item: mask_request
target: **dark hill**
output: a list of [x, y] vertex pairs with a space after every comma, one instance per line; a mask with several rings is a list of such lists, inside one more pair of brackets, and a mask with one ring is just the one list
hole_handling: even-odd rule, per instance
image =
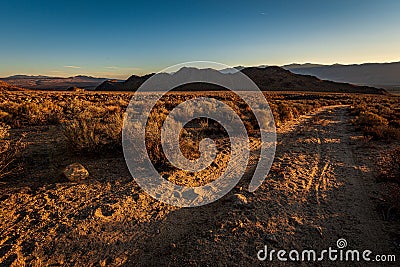
[[0, 91], [19, 91], [24, 89], [22, 88], [17, 86], [11, 85], [5, 82], [0, 80]]
[[[289, 71], [279, 67], [268, 67], [262, 68], [254, 67], [251, 67], [240, 70], [255, 82], [262, 91], [299, 91], [322, 92], [354, 93], [377, 94], [386, 94], [385, 90], [375, 88], [366, 86], [358, 86], [350, 84], [321, 80], [313, 76], [295, 74]], [[144, 76], [138, 76], [134, 75], [122, 82], [109, 80], [104, 82], [98, 86], [95, 90], [102, 91], [135, 91], [149, 78], [155, 74], [149, 74]], [[195, 72], [200, 72], [201, 77], [207, 77], [207, 75], [212, 75], [221, 79], [228, 79], [234, 84], [239, 75], [232, 73], [224, 73], [211, 69], [204, 69], [188, 68], [184, 67], [175, 73], [170, 74], [164, 73], [156, 75], [162, 75], [172, 80], [191, 76]], [[202, 83], [195, 83], [181, 86], [175, 89], [181, 91], [201, 91], [224, 90], [219, 86]], [[157, 92], [157, 87], [153, 89]]]

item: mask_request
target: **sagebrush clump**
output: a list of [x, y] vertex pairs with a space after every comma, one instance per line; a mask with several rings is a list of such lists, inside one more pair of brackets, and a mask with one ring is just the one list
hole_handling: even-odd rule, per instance
[[66, 121], [63, 125], [62, 129], [68, 143], [68, 145], [72, 150], [80, 152], [97, 152], [106, 149], [116, 149], [121, 147], [121, 135], [123, 120], [121, 113], [111, 113], [99, 117], [97, 113], [86, 111], [76, 116], [74, 119]]
[[24, 145], [21, 138], [15, 141], [9, 139], [9, 131], [10, 127], [4, 123], [0, 123], [0, 179], [17, 172], [21, 169], [21, 165], [14, 164], [20, 155], [24, 147]]
[[394, 182], [400, 184], [400, 146], [398, 146], [390, 151], [386, 151], [383, 155], [382, 153], [381, 158], [379, 162], [379, 177], [381, 181], [385, 181]]
[[398, 99], [383, 99], [380, 101], [377, 99], [366, 98], [359, 101], [352, 109], [352, 114], [356, 116], [353, 122], [357, 127], [357, 128], [363, 132], [364, 136], [368, 136], [376, 140], [400, 140], [400, 108]]

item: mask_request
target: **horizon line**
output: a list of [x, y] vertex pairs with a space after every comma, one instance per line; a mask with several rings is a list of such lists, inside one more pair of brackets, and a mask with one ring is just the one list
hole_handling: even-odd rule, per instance
[[[375, 64], [389, 64], [400, 63], [400, 59], [399, 61], [376, 62], [372, 62], [352, 63], [346, 64], [337, 62], [333, 63], [327, 63], [305, 62], [297, 62], [287, 63], [282, 65], [274, 64], [269, 64], [247, 65], [240, 65], [232, 66], [232, 68], [241, 67], [247, 68], [250, 67], [273, 67], [275, 66], [280, 67], [284, 67], [290, 65], [305, 65], [310, 64], [314, 65], [329, 66], [337, 65], [346, 66], [360, 65]], [[91, 75], [89, 71], [87, 74], [82, 74], [68, 75], [62, 76], [64, 75], [55, 76], [44, 74], [35, 74], [21, 73], [17, 73], [3, 77], [0, 77], [0, 79], [4, 79], [9, 78], [15, 76], [30, 76], [33, 78], [43, 76], [41, 77], [58, 78], [73, 78], [79, 76], [85, 76], [93, 78], [104, 79], [111, 79], [122, 80], [122, 78], [111, 77], [97, 76], [96, 74], [92, 74]], [[153, 73], [157, 73], [160, 71], [151, 71], [141, 75], [145, 75]], [[132, 75], [140, 75], [137, 73], [128, 74], [128, 79]], [[95, 73], [97, 72], [92, 72]]]

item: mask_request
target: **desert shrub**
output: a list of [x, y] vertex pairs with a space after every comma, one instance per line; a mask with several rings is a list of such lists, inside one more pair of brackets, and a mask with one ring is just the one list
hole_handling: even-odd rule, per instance
[[[400, 129], [398, 121], [399, 121], [399, 111], [396, 107], [396, 103], [392, 103], [388, 100], [384, 99], [380, 102], [376, 99], [374, 99], [370, 103], [365, 100], [359, 103], [352, 109], [351, 114], [356, 116], [356, 120], [353, 120], [353, 124], [357, 125], [358, 130], [361, 130], [365, 136], [369, 136], [376, 140], [400, 140]], [[373, 101], [378, 102], [378, 103], [372, 102]]]
[[381, 126], [367, 127], [363, 129], [364, 135], [369, 136], [370, 136], [376, 140], [400, 140], [400, 129], [398, 128], [383, 125]]
[[14, 141], [9, 138], [9, 131], [10, 127], [4, 123], [0, 123], [0, 179], [1, 179], [11, 174], [18, 172], [21, 168], [21, 166], [17, 164], [14, 164], [24, 147], [24, 145], [20, 139]]
[[0, 123], [0, 140], [4, 140], [7, 136], [8, 138], [9, 132], [10, 127], [7, 125], [3, 123]]
[[361, 127], [370, 127], [383, 126], [387, 126], [388, 124], [388, 120], [374, 113], [367, 111], [362, 111], [356, 120], [355, 123]]
[[14, 102], [6, 101], [0, 104], [0, 121], [7, 124], [12, 125], [20, 124], [19, 123], [20, 119], [19, 108], [20, 104]]
[[389, 151], [387, 151], [381, 155], [381, 158], [378, 165], [379, 165], [379, 177], [381, 181], [386, 181], [395, 182], [400, 184], [400, 146], [397, 146], [397, 147]]
[[47, 100], [48, 101], [45, 101], [41, 104], [40, 105], [42, 117], [41, 123], [56, 124], [60, 123], [63, 119], [64, 117], [63, 108], [56, 104], [51, 101]]
[[22, 106], [23, 113], [25, 117], [29, 124], [56, 124], [60, 122], [63, 116], [63, 112], [62, 108], [50, 101], [48, 100], [41, 103], [32, 103]]
[[110, 114], [101, 118], [96, 114], [86, 111], [77, 116], [73, 119], [68, 121], [63, 124], [63, 133], [68, 143], [69, 147], [78, 152], [97, 152], [106, 149], [115, 149], [121, 147], [121, 133], [123, 121], [122, 114], [118, 113]]
[[293, 112], [290, 107], [286, 104], [282, 103], [280, 103], [277, 108], [277, 112], [279, 115], [279, 121], [283, 123], [283, 122], [287, 121], [292, 120], [294, 116], [293, 117]]
[[3, 122], [10, 122], [11, 120], [11, 115], [7, 112], [0, 110], [0, 121]]
[[332, 105], [336, 102], [325, 100], [312, 99], [290, 100], [285, 100], [283, 101], [279, 100], [277, 101], [273, 99], [268, 101], [275, 119], [276, 125], [279, 126], [284, 123], [288, 121], [292, 120], [300, 116], [314, 111], [319, 108], [323, 106]]
[[56, 124], [60, 122], [63, 118], [63, 110], [61, 107], [49, 100], [45, 100], [40, 102], [5, 102], [0, 105], [0, 121], [4, 122], [16, 127], [19, 127], [23, 125], [37, 125]]
[[163, 152], [161, 141], [161, 128], [164, 121], [167, 115], [168, 111], [164, 108], [158, 107], [151, 112], [146, 126], [146, 147], [149, 157], [156, 167], [164, 167], [164, 168], [169, 166], [168, 161], [165, 156]]

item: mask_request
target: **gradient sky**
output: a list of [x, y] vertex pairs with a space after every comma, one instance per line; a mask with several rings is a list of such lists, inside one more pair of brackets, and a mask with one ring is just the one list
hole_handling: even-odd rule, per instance
[[55, 76], [70, 76], [80, 74], [116, 78], [125, 78], [132, 74], [142, 74], [160, 70], [171, 65], [187, 61], [202, 60], [216, 61], [229, 65], [278, 65], [309, 62], [330, 64], [335, 63], [389, 62], [400, 61], [400, 1], [392, 0], [302, 1], [173, 1], [59, 1], [55, 0], [29, 1], [7, 0], [0, 3], [0, 77], [16, 74], [39, 74]]

